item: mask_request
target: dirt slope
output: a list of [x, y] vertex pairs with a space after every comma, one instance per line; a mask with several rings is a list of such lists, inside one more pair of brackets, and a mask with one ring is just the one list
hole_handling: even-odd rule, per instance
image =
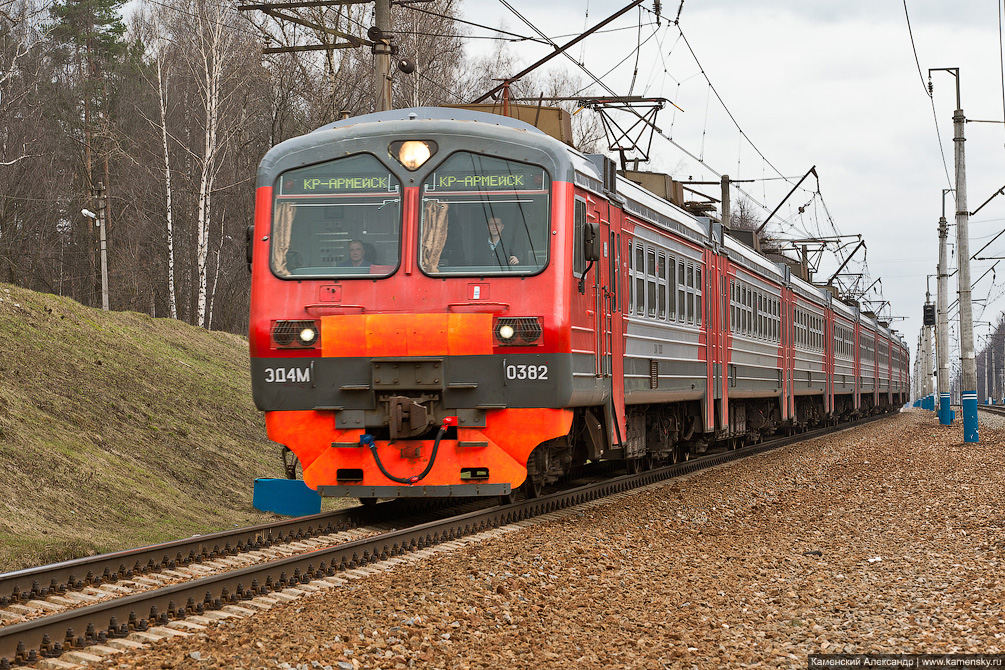
[[233, 335], [211, 332], [168, 319], [154, 319], [142, 314], [93, 310], [68, 299], [0, 284], [0, 571], [187, 536], [265, 519], [251, 507], [253, 480], [259, 476], [282, 477], [278, 447], [265, 438], [264, 420], [251, 401], [246, 340]]

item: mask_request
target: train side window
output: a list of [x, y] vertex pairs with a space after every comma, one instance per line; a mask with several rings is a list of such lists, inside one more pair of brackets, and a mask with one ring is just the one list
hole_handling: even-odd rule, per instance
[[672, 256], [667, 257], [668, 271], [668, 320], [675, 320], [677, 317], [677, 306], [676, 297], [677, 293], [676, 264], [676, 259]]
[[646, 291], [645, 282], [645, 250], [642, 244], [637, 243], [635, 253], [636, 292], [636, 314], [645, 316], [645, 295]]
[[620, 261], [620, 234], [616, 234], [613, 232], [610, 233], [610, 278], [609, 289], [611, 292], [611, 309], [615, 312], [619, 311], [618, 298], [619, 294], [618, 287], [618, 282], [619, 274], [618, 269]]
[[647, 275], [647, 313], [650, 318], [655, 318], [657, 315], [657, 282], [656, 253], [654, 249], [649, 248], [647, 251], [646, 277]]
[[695, 268], [695, 281], [696, 295], [695, 299], [696, 305], [696, 324], [701, 326], [703, 322], [703, 311], [702, 288], [702, 271], [700, 266]]
[[688, 290], [686, 299], [687, 301], [687, 321], [690, 325], [694, 323], [694, 296], [693, 292], [694, 282], [694, 270], [693, 265], [688, 264], [686, 273], [687, 285]]
[[628, 314], [634, 313], [635, 303], [635, 298], [633, 274], [633, 242], [629, 239], [627, 252], [628, 272]]
[[685, 299], [686, 289], [685, 272], [686, 268], [684, 260], [680, 260], [678, 264], [678, 299], [677, 303], [678, 317], [678, 321], [682, 322], [686, 320], [686, 297]]
[[585, 270], [586, 262], [583, 253], [583, 232], [587, 218], [586, 213], [586, 202], [578, 197], [576, 197], [574, 207], [573, 273], [575, 277], [581, 278]]
[[641, 315], [645, 313], [645, 291], [644, 287], [645, 281], [645, 264], [644, 260], [645, 248], [640, 242], [636, 241], [634, 256], [635, 273], [633, 281], [635, 281], [636, 287], [636, 313]]
[[752, 292], [748, 287], [744, 286], [744, 320], [745, 324], [744, 331], [746, 335], [751, 336], [753, 327], [752, 322]]
[[664, 253], [660, 252], [658, 257], [657, 266], [658, 300], [658, 318], [665, 321], [667, 317], [667, 273], [666, 258]]

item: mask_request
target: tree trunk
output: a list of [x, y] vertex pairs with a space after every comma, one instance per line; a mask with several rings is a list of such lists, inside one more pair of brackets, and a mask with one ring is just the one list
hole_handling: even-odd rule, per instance
[[166, 104], [167, 86], [162, 73], [162, 60], [159, 54], [156, 63], [158, 82], [158, 98], [160, 110], [161, 126], [161, 136], [163, 148], [165, 183], [167, 255], [168, 277], [168, 305], [170, 318], [177, 319], [177, 303], [175, 291], [175, 265], [172, 198], [171, 169], [167, 127]]

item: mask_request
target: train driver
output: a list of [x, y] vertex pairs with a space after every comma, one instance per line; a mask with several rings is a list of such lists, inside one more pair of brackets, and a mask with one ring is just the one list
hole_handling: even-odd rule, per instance
[[348, 251], [349, 255], [348, 259], [340, 264], [341, 267], [370, 267], [371, 263], [365, 257], [366, 251], [362, 240], [354, 239], [349, 244]]
[[487, 221], [487, 237], [476, 236], [470, 256], [469, 264], [477, 266], [495, 266], [502, 267], [516, 265], [526, 261], [526, 250], [516, 240], [517, 236], [504, 236], [505, 223], [499, 216], [492, 216]]

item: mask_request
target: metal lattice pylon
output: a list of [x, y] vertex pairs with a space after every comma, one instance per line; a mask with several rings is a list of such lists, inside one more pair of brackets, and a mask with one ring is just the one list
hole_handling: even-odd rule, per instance
[[[621, 159], [622, 169], [626, 169], [629, 161], [636, 163], [649, 161], [653, 137], [658, 128], [655, 123], [657, 114], [669, 100], [661, 98], [618, 97], [620, 98], [599, 98], [581, 99], [581, 104], [591, 108], [599, 114], [609, 145], [609, 150], [618, 153]], [[627, 119], [621, 122], [609, 113], [613, 111], [627, 113]]]

